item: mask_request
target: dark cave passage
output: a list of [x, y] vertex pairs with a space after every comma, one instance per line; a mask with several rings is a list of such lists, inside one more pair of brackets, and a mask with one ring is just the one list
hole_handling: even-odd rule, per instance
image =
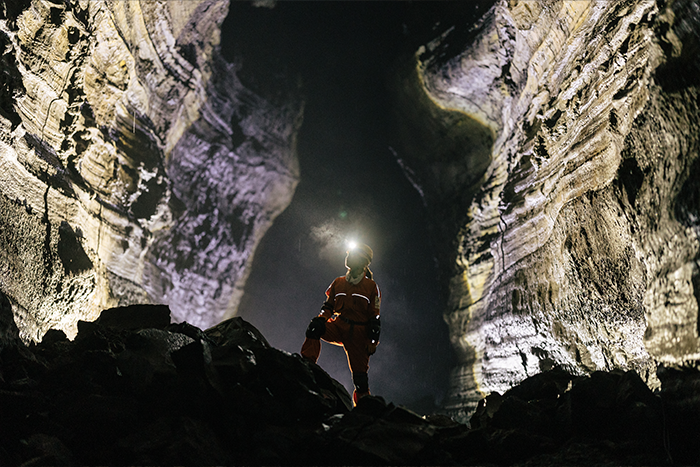
[[[308, 320], [319, 312], [326, 288], [335, 277], [344, 274], [344, 241], [350, 236], [367, 243], [376, 251], [372, 268], [383, 295], [382, 314], [383, 326], [381, 346], [370, 362], [370, 384], [372, 392], [420, 411], [439, 405], [447, 389], [449, 371], [455, 363], [442, 313], [445, 298], [438, 282], [438, 266], [427, 224], [428, 216], [420, 196], [403, 174], [391, 145], [397, 112], [394, 89], [396, 66], [410, 58], [417, 48], [456, 24], [472, 24], [490, 2], [466, 6], [458, 2], [278, 2], [274, 8], [256, 8], [249, 3], [233, 2], [222, 30], [222, 49], [227, 60], [241, 62], [239, 75], [243, 83], [274, 102], [291, 96], [305, 100], [304, 120], [297, 142], [302, 177], [291, 205], [280, 215], [259, 245], [238, 314], [261, 330], [273, 346], [291, 352], [299, 352]], [[319, 364], [349, 389], [353, 387], [343, 349], [324, 344]]]

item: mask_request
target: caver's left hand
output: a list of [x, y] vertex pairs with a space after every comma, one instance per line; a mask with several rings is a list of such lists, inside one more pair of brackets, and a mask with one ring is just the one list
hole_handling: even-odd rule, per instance
[[373, 343], [371, 342], [367, 344], [366, 349], [369, 356], [373, 355], [376, 351], [379, 342], [375, 342]]

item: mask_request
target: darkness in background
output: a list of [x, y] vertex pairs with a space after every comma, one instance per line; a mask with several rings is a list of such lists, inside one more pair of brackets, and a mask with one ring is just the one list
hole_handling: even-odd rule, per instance
[[[440, 295], [434, 250], [427, 232], [425, 209], [419, 196], [402, 173], [390, 149], [391, 92], [387, 87], [397, 64], [453, 25], [468, 29], [492, 2], [415, 2], [280, 2], [270, 9], [245, 2], [232, 2], [222, 29], [222, 52], [229, 61], [239, 63], [238, 75], [245, 85], [271, 100], [282, 103], [291, 96], [304, 98], [304, 121], [298, 137], [301, 179], [290, 207], [279, 216], [258, 247], [238, 314], [260, 329], [273, 346], [291, 352], [299, 352], [308, 321], [319, 312], [327, 285], [344, 271], [344, 240], [350, 236], [369, 244], [376, 254], [371, 268], [382, 291], [382, 342], [370, 362], [370, 386], [373, 393], [423, 413], [439, 407], [447, 389], [450, 370], [455, 362], [442, 314], [446, 297]], [[351, 392], [351, 377], [342, 348], [323, 343], [319, 364]]]

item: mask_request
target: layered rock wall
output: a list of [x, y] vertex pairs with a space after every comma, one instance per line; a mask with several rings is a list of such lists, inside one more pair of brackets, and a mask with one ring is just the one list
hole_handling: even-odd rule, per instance
[[0, 95], [0, 256], [0, 287], [11, 299], [24, 339], [39, 339], [48, 328], [59, 328], [74, 336], [77, 319], [94, 319], [107, 306], [154, 302], [170, 304], [174, 319], [206, 327], [234, 314], [257, 242], [275, 218], [289, 203], [299, 177], [294, 139], [301, 120], [301, 103], [290, 100], [287, 105], [273, 105], [245, 88], [236, 77], [236, 67], [218, 56], [220, 26], [229, 10], [227, 1], [67, 1], [33, 0], [5, 5], [0, 23], [3, 68]]
[[[696, 359], [700, 348], [698, 337], [698, 140], [696, 128], [700, 118], [695, 73], [700, 16], [695, 2], [615, 1], [607, 2], [563, 1], [501, 1], [468, 33], [456, 28], [417, 53], [419, 81], [435, 108], [465, 114], [493, 134], [489, 165], [480, 174], [479, 184], [461, 187], [470, 197], [459, 206], [461, 221], [453, 238], [441, 238], [438, 243], [451, 246], [448, 310], [445, 315], [461, 364], [454, 371], [447, 408], [455, 413], [472, 409], [480, 395], [507, 389], [520, 380], [558, 364], [579, 375], [595, 370], [634, 369], [654, 388], [658, 383], [655, 372], [657, 362]], [[456, 207], [434, 190], [431, 207], [437, 222]], [[408, 163], [422, 165], [426, 155], [414, 155]], [[462, 158], [474, 151], [465, 147]]]

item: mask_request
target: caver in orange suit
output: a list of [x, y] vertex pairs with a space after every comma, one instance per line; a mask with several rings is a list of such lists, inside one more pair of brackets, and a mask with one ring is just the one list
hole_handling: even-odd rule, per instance
[[381, 298], [380, 290], [372, 278], [372, 274], [368, 267], [372, 259], [372, 250], [365, 244], [348, 251], [346, 259], [347, 274], [335, 279], [326, 291], [326, 298], [319, 316], [313, 318], [306, 332], [306, 338], [302, 346], [301, 355], [315, 363], [320, 355], [321, 347], [320, 339], [335, 345], [342, 345], [347, 355], [348, 361], [353, 377], [355, 388], [353, 399], [356, 403], [358, 398], [369, 394], [368, 376], [369, 358], [375, 352], [379, 341], [380, 327], [379, 317]]

